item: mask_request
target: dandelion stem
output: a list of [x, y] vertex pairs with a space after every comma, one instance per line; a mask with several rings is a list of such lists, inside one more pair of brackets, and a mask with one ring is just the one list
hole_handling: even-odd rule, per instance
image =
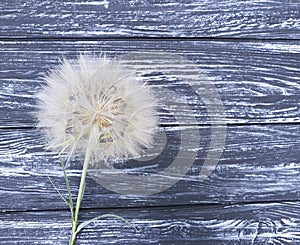
[[84, 162], [83, 167], [80, 184], [78, 193], [76, 205], [75, 212], [72, 218], [72, 233], [70, 239], [70, 245], [74, 245], [75, 243], [77, 231], [78, 220], [78, 216], [80, 208], [81, 202], [83, 198], [85, 186], [85, 183], [88, 167], [91, 155], [90, 147], [89, 147], [92, 136], [89, 137], [89, 142], [87, 146]]

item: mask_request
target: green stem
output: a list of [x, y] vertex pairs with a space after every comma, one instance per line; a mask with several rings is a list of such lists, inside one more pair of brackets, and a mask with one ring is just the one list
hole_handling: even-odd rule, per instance
[[78, 193], [76, 205], [75, 212], [72, 218], [72, 233], [70, 239], [70, 245], [74, 245], [75, 243], [77, 231], [78, 220], [78, 216], [80, 208], [81, 202], [83, 198], [85, 186], [85, 183], [88, 167], [91, 155], [90, 146], [89, 148], [91, 137], [90, 138], [87, 147], [83, 167], [80, 184]]

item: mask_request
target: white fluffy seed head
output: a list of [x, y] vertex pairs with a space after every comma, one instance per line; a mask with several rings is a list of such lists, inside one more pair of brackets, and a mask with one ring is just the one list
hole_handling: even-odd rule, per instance
[[155, 115], [156, 106], [156, 100], [149, 86], [138, 80], [134, 72], [127, 69], [118, 62], [104, 57], [95, 57], [82, 55], [72, 63], [66, 60], [56, 69], [50, 72], [45, 78], [46, 85], [38, 95], [39, 101], [38, 126], [44, 128], [49, 142], [49, 147], [57, 151], [66, 153], [70, 156], [74, 153], [84, 154], [88, 146], [92, 156], [92, 163], [110, 158], [134, 156], [139, 156], [145, 147], [150, 147], [155, 129], [157, 125], [157, 119]]

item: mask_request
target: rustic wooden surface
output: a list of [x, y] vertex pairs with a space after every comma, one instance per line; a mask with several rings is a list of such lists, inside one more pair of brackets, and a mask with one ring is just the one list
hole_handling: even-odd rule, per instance
[[299, 0], [274, 0], [264, 1], [256, 0], [250, 1], [228, 0], [213, 1], [191, 0], [183, 0], [179, 1], [169, 0], [158, 1], [154, 0], [143, 1], [139, 0], [112, 0], [90, 1], [69, 0], [65, 1], [53, 0], [39, 1], [29, 0], [2, 0], [1, 4], [0, 21], [2, 27], [0, 36], [5, 38], [14, 37], [21, 38], [36, 37], [41, 38], [94, 37], [129, 37], [136, 36], [145, 38], [152, 37], [184, 37], [206, 38], [219, 37], [234, 38], [241, 37], [246, 38], [295, 39], [299, 38]]
[[[43, 84], [42, 76], [50, 69], [56, 66], [62, 57], [74, 58], [81, 52], [99, 53], [104, 52], [113, 58], [139, 51], [156, 53], [161, 52], [178, 55], [190, 60], [197, 69], [201, 69], [213, 82], [223, 103], [226, 117], [217, 113], [209, 115], [206, 107], [215, 104], [213, 98], [205, 102], [193, 92], [187, 81], [194, 68], [184, 65], [169, 68], [167, 72], [149, 60], [139, 67], [139, 74], [150, 83], [159, 96], [161, 87], [168, 88], [179, 95], [176, 101], [170, 97], [160, 97], [160, 106], [166, 110], [159, 112], [161, 127], [167, 137], [167, 146], [157, 159], [143, 162], [129, 161], [119, 167], [137, 174], [159, 171], [167, 166], [182, 147], [178, 142], [180, 135], [193, 128], [199, 130], [200, 136], [198, 149], [183, 149], [183, 151], [197, 150], [198, 154], [190, 171], [176, 184], [163, 192], [149, 196], [121, 195], [105, 189], [89, 176], [80, 218], [81, 222], [104, 212], [122, 215], [141, 229], [136, 233], [118, 220], [106, 219], [92, 224], [79, 235], [78, 244], [300, 244], [299, 188], [300, 184], [300, 105], [300, 4], [299, 0], [279, 1], [237, 1], [175, 1], [171, 0], [157, 1], [75, 1], [44, 1], [6, 0], [0, 2], [0, 110], [0, 244], [67, 244], [71, 226], [71, 218], [68, 210], [48, 181], [48, 175], [64, 193], [63, 175], [56, 155], [43, 149], [46, 143], [42, 132], [36, 128], [36, 93]], [[228, 128], [226, 142], [218, 167], [205, 182], [199, 182], [198, 177], [209, 149], [212, 125]], [[81, 164], [80, 156], [68, 166], [72, 192], [77, 193]], [[164, 148], [163, 142], [157, 141], [156, 149]], [[180, 118], [179, 124], [174, 117]]]
[[[297, 244], [300, 230], [299, 215], [300, 207], [298, 202], [283, 202], [279, 203], [273, 203], [233, 205], [192, 205], [135, 209], [124, 208], [120, 209], [108, 209], [82, 210], [81, 219], [89, 219], [100, 213], [113, 213], [121, 215], [129, 219], [140, 229], [137, 233], [119, 221], [106, 219], [90, 225], [85, 231], [78, 236], [78, 244], [174, 244], [178, 245], [185, 244], [191, 244], [195, 245], [202, 244]], [[33, 211], [21, 213], [10, 212], [5, 214], [0, 214], [1, 220], [0, 231], [1, 244], [12, 244], [12, 240], [19, 244], [67, 244], [70, 229], [69, 214], [62, 210], [55, 210], [51, 211]]]
[[[51, 67], [55, 67], [62, 57], [74, 58], [81, 52], [90, 52], [98, 54], [104, 52], [113, 57], [143, 50], [149, 52], [157, 51], [180, 55], [194, 62], [194, 67], [178, 67], [170, 68], [169, 72], [180, 70], [192, 71], [196, 68], [202, 70], [212, 79], [220, 95], [227, 115], [222, 120], [227, 123], [263, 123], [286, 122], [300, 122], [300, 112], [298, 106], [300, 95], [299, 73], [300, 61], [300, 41], [263, 42], [221, 41], [156, 41], [131, 40], [133, 41], [34, 41], [29, 42], [23, 41], [1, 41], [2, 58], [0, 64], [3, 70], [0, 74], [1, 88], [0, 101], [3, 111], [0, 116], [0, 127], [34, 125], [36, 119], [34, 118], [36, 101], [34, 95], [40, 88], [43, 83], [42, 77]], [[162, 67], [158, 65], [155, 69], [151, 60], [147, 61], [139, 68], [142, 75], [147, 77], [148, 81], [159, 89], [161, 85], [170, 88], [175, 86], [180, 87], [187, 83], [184, 75], [178, 81], [170, 82]], [[169, 109], [170, 113], [177, 113], [186, 123], [190, 122], [191, 112], [184, 103], [188, 103], [183, 99]], [[199, 123], [210, 123], [209, 119], [204, 111], [202, 102], [197, 98], [191, 102], [197, 111], [191, 117], [197, 117]], [[172, 98], [164, 97], [161, 103], [174, 104]], [[191, 98], [195, 97], [187, 90]], [[166, 114], [161, 117], [168, 117]]]

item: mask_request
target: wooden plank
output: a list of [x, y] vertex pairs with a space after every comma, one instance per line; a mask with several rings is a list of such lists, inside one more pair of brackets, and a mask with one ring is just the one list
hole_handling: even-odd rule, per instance
[[[222, 123], [257, 123], [300, 122], [299, 102], [300, 98], [299, 72], [300, 62], [300, 48], [299, 41], [281, 42], [225, 42], [203, 41], [140, 41], [64, 41], [0, 42], [1, 47], [0, 74], [0, 127], [19, 127], [35, 125], [36, 102], [35, 95], [43, 84], [42, 77], [51, 68], [56, 67], [62, 57], [74, 58], [81, 52], [89, 52], [99, 54], [103, 51], [109, 56], [126, 57], [125, 63], [138, 70], [140, 76], [151, 84], [161, 101], [161, 106], [169, 112], [160, 113], [162, 123], [172, 124], [175, 115], [181, 119], [179, 123], [190, 124], [191, 120], [196, 120], [199, 124]], [[208, 111], [208, 107], [214, 107], [217, 103], [214, 95], [205, 92], [210, 90], [207, 86], [213, 84], [223, 103], [226, 118], [217, 110]], [[196, 76], [190, 77], [196, 72], [203, 71], [211, 81], [200, 79]], [[148, 55], [148, 59], [140, 55], [136, 64], [132, 59], [133, 51]], [[173, 96], [162, 93], [162, 87], [178, 95], [175, 101]], [[201, 95], [195, 93], [194, 86], [200, 86]], [[158, 60], [154, 60], [157, 54]], [[206, 97], [204, 101], [203, 93]]]
[[[80, 219], [83, 221], [104, 213], [112, 213], [120, 215], [129, 220], [139, 228], [139, 232], [135, 232], [125, 224], [115, 219], [104, 219], [88, 226], [78, 236], [77, 244], [203, 244], [300, 244], [300, 202], [285, 202], [283, 203], [251, 204], [245, 205], [219, 205], [147, 208], [141, 209], [106, 209], [81, 212]], [[54, 211], [39, 212], [9, 213], [0, 213], [0, 238], [1, 244], [6, 245], [14, 243], [31, 244], [67, 244], [71, 227], [70, 216], [67, 211]]]
[[[157, 188], [168, 183], [169, 178], [176, 179], [177, 183], [164, 191], [150, 196], [144, 195], [138, 196], [133, 194], [123, 195], [106, 189], [89, 176], [87, 180], [87, 187], [82, 207], [88, 208], [109, 207], [125, 207], [196, 204], [203, 203], [228, 203], [255, 202], [275, 200], [299, 200], [300, 172], [299, 125], [286, 124], [280, 125], [251, 125], [235, 127], [230, 125], [227, 130], [227, 138], [225, 147], [218, 165], [210, 177], [203, 182], [198, 181], [199, 174], [208, 151], [211, 138], [209, 127], [200, 127], [200, 144], [195, 148], [187, 147], [180, 144], [180, 135], [184, 135], [190, 127], [186, 128], [177, 127], [165, 128], [167, 139], [166, 143], [162, 141], [155, 143], [154, 152], [147, 152], [148, 161], [140, 161], [116, 162], [114, 166], [135, 175], [158, 173], [173, 163], [179, 151], [184, 152], [186, 157], [179, 158], [183, 165], [189, 160], [190, 152], [197, 152], [194, 163], [189, 172], [184, 176], [169, 175], [165, 174], [161, 183], [143, 184], [145, 188]], [[37, 210], [65, 208], [64, 204], [49, 182], [48, 175], [65, 194], [63, 175], [59, 162], [55, 153], [45, 152], [42, 147], [45, 143], [42, 133], [38, 130], [0, 130], [0, 200], [0, 210]], [[72, 190], [75, 196], [79, 183], [82, 158], [78, 157], [68, 168]], [[127, 190], [133, 187], [118, 178], [113, 180], [116, 186], [122, 186]], [[190, 142], [199, 140], [190, 135]]]
[[0, 38], [19, 38], [36, 37], [41, 38], [58, 37], [62, 38], [71, 37], [188, 37], [206, 37], [253, 38], [296, 39], [300, 37], [299, 31], [300, 23], [300, 3], [296, 0], [285, 1], [279, 0], [262, 1], [258, 0], [251, 1], [229, 0], [214, 1], [188, 0], [176, 1], [172, 0], [156, 1], [123, 1], [111, 0], [95, 1], [91, 0], [77, 1], [69, 1], [49, 0], [40, 2], [24, 0], [3, 0], [0, 6]]

